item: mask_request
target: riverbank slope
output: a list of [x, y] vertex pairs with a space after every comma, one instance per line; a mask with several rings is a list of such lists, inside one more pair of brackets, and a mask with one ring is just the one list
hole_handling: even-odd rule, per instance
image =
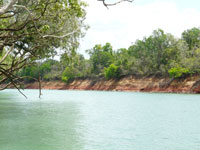
[[[145, 92], [158, 92], [179, 93], [200, 93], [200, 76], [193, 76], [185, 78], [178, 79], [174, 79], [157, 77], [143, 77], [127, 76], [117, 80], [91, 79], [76, 79], [70, 83], [68, 84], [65, 83], [60, 81], [48, 81], [50, 82], [44, 81], [42, 83], [42, 89], [49, 89], [70, 90], [97, 90], [116, 91], [135, 91], [140, 92], [138, 91]], [[27, 89], [38, 89], [38, 84], [39, 83], [35, 82], [34, 83], [30, 83], [25, 85], [26, 90]]]

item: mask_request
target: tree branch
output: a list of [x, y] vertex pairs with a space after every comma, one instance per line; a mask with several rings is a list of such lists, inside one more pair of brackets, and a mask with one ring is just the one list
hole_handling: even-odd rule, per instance
[[34, 26], [39, 35], [42, 36], [41, 33], [40, 33], [38, 28], [37, 27], [35, 22], [31, 13], [27, 7], [22, 5], [12, 5], [15, 7], [23, 8], [24, 9], [28, 12], [30, 16], [32, 21], [33, 21]]
[[0, 66], [6, 58], [13, 49], [14, 47], [14, 43], [11, 48], [9, 48], [11, 49], [7, 51], [7, 52], [0, 61]]
[[31, 13], [28, 9], [29, 8], [24, 7], [26, 6], [20, 5], [12, 5], [15, 7], [24, 8], [30, 15], [31, 16], [31, 20], [33, 21], [35, 28], [39, 35], [43, 37], [44, 38], [48, 37], [59, 38], [64, 38], [73, 34], [77, 32], [78, 32], [79, 29], [74, 30], [74, 31], [60, 36], [54, 35], [42, 35], [36, 25]]
[[5, 13], [11, 8], [13, 7], [13, 5], [19, 0], [11, 0], [7, 5], [2, 7], [0, 10], [0, 15], [1, 15]]
[[78, 29], [74, 30], [74, 31], [60, 36], [52, 35], [44, 35], [43, 38], [49, 37], [58, 38], [63, 38], [71, 35], [77, 32], [78, 32], [79, 29]]
[[133, 2], [135, 0], [120, 0], [114, 3], [109, 3], [109, 4], [104, 1], [106, 0], [99, 0], [97, 1], [102, 1], [103, 5], [108, 8], [108, 6], [113, 6], [123, 2]]

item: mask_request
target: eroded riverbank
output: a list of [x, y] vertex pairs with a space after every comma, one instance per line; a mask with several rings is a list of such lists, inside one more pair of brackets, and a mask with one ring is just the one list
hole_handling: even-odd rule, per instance
[[[48, 81], [50, 82], [44, 81], [42, 83], [42, 89], [58, 89], [63, 90], [68, 89], [73, 90], [71, 89], [78, 90], [96, 90], [117, 91], [126, 91], [147, 92], [158, 92], [179, 93], [200, 93], [200, 77], [198, 76], [193, 76], [185, 78], [179, 79], [162, 78], [154, 77], [148, 77], [140, 78], [132, 76], [127, 76], [129, 77], [124, 77], [118, 80], [107, 80], [81, 79], [77, 79], [72, 82], [68, 84], [65, 83], [60, 81]], [[38, 87], [38, 83], [36, 82], [34, 83], [30, 83], [25, 85], [25, 88], [30, 89], [37, 89]]]

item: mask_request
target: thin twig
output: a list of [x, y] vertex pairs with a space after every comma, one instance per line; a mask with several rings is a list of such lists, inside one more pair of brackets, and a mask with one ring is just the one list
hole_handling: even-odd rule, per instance
[[31, 17], [31, 19], [33, 22], [36, 30], [40, 36], [44, 38], [48, 37], [59, 38], [64, 38], [73, 34], [77, 32], [78, 32], [79, 29], [77, 29], [71, 32], [60, 36], [54, 35], [42, 35], [37, 27], [32, 15], [28, 8], [22, 5], [12, 5], [15, 7], [23, 8], [28, 12]]
[[58, 38], [63, 38], [71, 35], [77, 32], [78, 32], [79, 29], [78, 29], [74, 30], [74, 31], [60, 36], [54, 35], [44, 35], [43, 38], [49, 37]]
[[39, 29], [38, 29], [34, 20], [32, 14], [26, 6], [20, 5], [12, 5], [15, 7], [23, 8], [28, 12], [31, 17], [31, 19], [33, 23], [36, 30], [40, 36], [42, 36], [40, 32], [39, 33]]
[[8, 4], [0, 9], [0, 15], [4, 14], [5, 13], [11, 8], [13, 7], [13, 5], [19, 0], [11, 0]]
[[7, 52], [0, 61], [0, 66], [2, 64], [5, 59], [6, 59], [9, 54], [13, 49], [14, 48], [14, 44], [13, 44], [10, 49], [10, 50], [7, 51]]
[[106, 0], [99, 0], [97, 1], [102, 1], [103, 5], [108, 8], [108, 6], [113, 6], [123, 2], [133, 2], [135, 0], [121, 0], [114, 3], [109, 3], [109, 4], [104, 1]]

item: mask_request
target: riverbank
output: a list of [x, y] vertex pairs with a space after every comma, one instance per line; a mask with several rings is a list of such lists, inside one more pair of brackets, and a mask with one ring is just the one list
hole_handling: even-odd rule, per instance
[[[68, 90], [95, 90], [116, 91], [125, 91], [146, 92], [157, 92], [178, 93], [200, 93], [200, 76], [193, 76], [185, 78], [177, 79], [164, 78], [152, 77], [145, 77], [141, 78], [133, 76], [129, 76], [116, 80], [107, 80], [101, 79], [103, 80], [87, 79], [77, 79], [68, 84], [65, 83], [60, 81], [51, 81], [47, 82], [47, 81], [42, 82], [42, 89], [49, 89]], [[34, 83], [30, 83], [25, 85], [26, 90], [27, 89], [38, 89], [38, 84], [39, 83], [35, 82]]]

